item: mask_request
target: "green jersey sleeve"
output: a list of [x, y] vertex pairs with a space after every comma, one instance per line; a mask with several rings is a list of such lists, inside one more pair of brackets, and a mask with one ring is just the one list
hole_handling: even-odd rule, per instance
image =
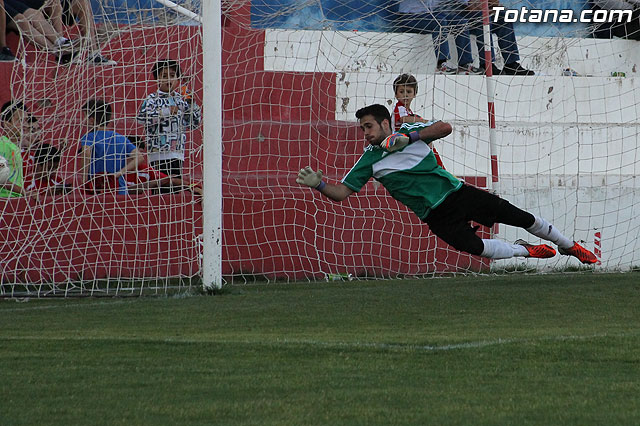
[[369, 180], [373, 175], [373, 165], [378, 158], [383, 154], [383, 150], [373, 146], [368, 146], [363, 154], [358, 161], [341, 181], [346, 186], [350, 189], [358, 193]]

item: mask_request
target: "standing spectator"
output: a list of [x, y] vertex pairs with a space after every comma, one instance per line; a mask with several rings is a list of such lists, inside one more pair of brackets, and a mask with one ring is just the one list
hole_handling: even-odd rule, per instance
[[[411, 104], [417, 94], [418, 88], [417, 81], [413, 75], [409, 74], [402, 74], [394, 80], [393, 86], [395, 95], [397, 102], [394, 107], [392, 119], [392, 127], [396, 133], [404, 123], [428, 123], [428, 121], [416, 114], [410, 109]], [[428, 143], [435, 155], [438, 165], [444, 168], [441, 158], [439, 154], [432, 143]]]
[[[496, 21], [492, 15], [490, 21], [490, 32], [497, 36], [500, 52], [505, 65], [501, 71], [494, 63], [495, 57], [492, 38], [490, 39], [491, 47], [492, 71], [493, 75], [508, 75], [531, 76], [536, 73], [521, 66], [519, 53], [513, 24], [504, 20], [505, 13], [501, 13]], [[475, 36], [479, 55], [479, 68], [483, 74], [487, 67], [484, 52], [484, 41], [482, 19], [482, 0], [473, 0], [461, 0], [456, 5], [457, 11], [451, 19], [457, 26], [468, 28], [468, 33]], [[463, 41], [455, 43], [462, 45], [471, 56], [471, 45], [468, 38], [463, 37]], [[489, 9], [492, 14], [492, 8], [500, 6], [499, 0], [489, 0]]]
[[633, 40], [640, 40], [640, 0], [593, 0], [590, 2], [592, 11], [605, 10], [618, 10], [631, 11], [631, 20], [628, 22], [607, 22], [595, 25], [593, 32], [594, 38], [611, 38], [616, 37]]
[[455, 39], [458, 53], [458, 67], [452, 67], [447, 62], [450, 58], [448, 39], [450, 20], [453, 16], [451, 6], [442, 0], [398, 0], [398, 11], [394, 24], [396, 31], [409, 32], [416, 32], [420, 34], [432, 34], [437, 62], [436, 72], [442, 74], [481, 74], [480, 70], [473, 66], [473, 59], [470, 49], [466, 46], [470, 43], [468, 31], [465, 27], [458, 28]]
[[16, 60], [15, 56], [6, 43], [6, 18], [7, 14], [4, 5], [4, 0], [0, 0], [0, 62], [11, 62]]
[[138, 121], [144, 125], [146, 136], [147, 155], [149, 163], [153, 168], [170, 176], [181, 177], [183, 164], [185, 156], [186, 130], [197, 128], [201, 120], [201, 109], [192, 99], [190, 93], [183, 90], [179, 91], [181, 73], [179, 65], [175, 60], [161, 60], [154, 65], [151, 72], [157, 81], [158, 90], [147, 97], [143, 102], [138, 113]]
[[[89, 132], [80, 138], [81, 152], [79, 170], [82, 178], [82, 182], [89, 185], [89, 191], [98, 191], [110, 188], [113, 183], [119, 194], [127, 194], [126, 183], [123, 176], [126, 172], [136, 169], [142, 160], [140, 152], [126, 137], [110, 129], [112, 114], [111, 105], [99, 99], [90, 99], [82, 108], [86, 115], [86, 122], [89, 128]], [[128, 159], [134, 159], [128, 163]]]

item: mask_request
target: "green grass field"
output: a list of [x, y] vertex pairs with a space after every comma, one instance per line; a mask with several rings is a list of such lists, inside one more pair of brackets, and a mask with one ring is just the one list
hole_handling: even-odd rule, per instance
[[392, 281], [246, 285], [229, 287], [223, 295], [156, 298], [0, 301], [0, 425], [208, 425], [424, 425], [428, 424], [563, 425], [640, 425], [640, 274], [583, 274], [511, 275]]

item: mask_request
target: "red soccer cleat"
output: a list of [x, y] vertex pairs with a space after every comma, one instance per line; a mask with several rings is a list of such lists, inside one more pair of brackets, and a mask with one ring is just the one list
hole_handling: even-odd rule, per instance
[[590, 251], [580, 245], [575, 241], [573, 245], [570, 249], [565, 249], [559, 248], [559, 253], [563, 255], [570, 255], [575, 257], [579, 260], [584, 264], [593, 264], [598, 262], [597, 257]]
[[529, 253], [528, 257], [535, 258], [550, 258], [556, 256], [556, 250], [552, 247], [546, 244], [534, 245], [530, 244], [520, 238], [519, 240], [515, 241], [515, 244], [521, 245], [525, 247]]

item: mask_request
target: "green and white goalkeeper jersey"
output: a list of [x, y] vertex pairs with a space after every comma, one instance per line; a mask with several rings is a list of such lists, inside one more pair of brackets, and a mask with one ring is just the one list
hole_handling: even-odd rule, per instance
[[[377, 146], [369, 145], [358, 161], [343, 179], [342, 183], [355, 192], [359, 192], [371, 177], [379, 181], [389, 192], [391, 196], [412, 210], [420, 219], [425, 219], [431, 210], [441, 204], [448, 195], [458, 190], [462, 185], [461, 181], [438, 165], [434, 154], [425, 141], [417, 141], [398, 151], [390, 153]], [[404, 123], [398, 131], [407, 135], [412, 132], [431, 125], [434, 121], [427, 123]]]

